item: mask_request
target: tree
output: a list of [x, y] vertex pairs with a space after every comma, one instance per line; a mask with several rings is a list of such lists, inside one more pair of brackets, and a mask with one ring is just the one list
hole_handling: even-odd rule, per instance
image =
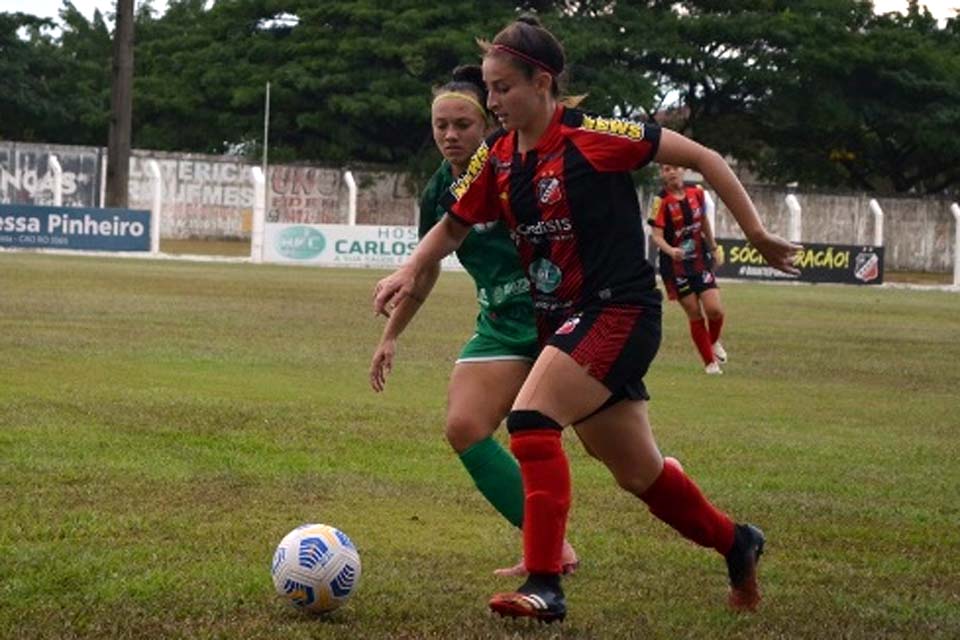
[[797, 55], [795, 81], [781, 84], [764, 106], [766, 119], [760, 135], [769, 147], [759, 166], [763, 175], [776, 179], [795, 179], [822, 186], [841, 186], [873, 191], [935, 193], [960, 189], [960, 150], [954, 142], [952, 132], [960, 130], [960, 40], [954, 26], [940, 28], [928, 12], [919, 10], [915, 0], [906, 15], [894, 14], [872, 17], [865, 28], [835, 36], [818, 47], [807, 47]]
[[[57, 76], [57, 49], [51, 38], [43, 33], [52, 26], [53, 22], [20, 13], [0, 13], [0, 137], [31, 141], [44, 139], [44, 123], [67, 115], [51, 86], [51, 79]], [[25, 31], [26, 38], [19, 37]]]
[[108, 206], [126, 208], [128, 201], [129, 163], [131, 148], [133, 81], [133, 45], [134, 19], [133, 0], [117, 0], [116, 26], [113, 39], [114, 43], [112, 61], [110, 122], [108, 136], [108, 160], [106, 180], [106, 202]]

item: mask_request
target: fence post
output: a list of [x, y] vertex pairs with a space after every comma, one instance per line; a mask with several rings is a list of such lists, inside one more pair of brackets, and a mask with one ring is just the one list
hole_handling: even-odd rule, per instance
[[788, 231], [788, 240], [798, 243], [801, 242], [802, 232], [802, 209], [796, 196], [793, 193], [786, 195], [785, 202], [790, 213]]
[[264, 230], [266, 211], [265, 192], [265, 177], [263, 171], [260, 167], [252, 167], [251, 173], [254, 189], [254, 199], [252, 219], [251, 258], [252, 263], [261, 263], [263, 259]]
[[871, 199], [869, 202], [869, 206], [874, 218], [874, 246], [879, 247], [883, 247], [883, 227], [884, 215], [881, 207], [876, 199]]
[[106, 174], [108, 166], [108, 158], [105, 149], [101, 149], [99, 155], [100, 165], [101, 171], [100, 175], [99, 194], [99, 208], [105, 208], [106, 178]]
[[163, 184], [159, 163], [152, 159], [147, 161], [146, 165], [147, 173], [150, 178], [152, 195], [151, 206], [151, 253], [155, 255], [159, 253], [160, 233], [160, 219], [162, 206]]
[[357, 194], [358, 196], [357, 184], [351, 171], [347, 170], [344, 174], [344, 180], [346, 183], [348, 190], [348, 223], [351, 227], [356, 225], [357, 205]]
[[955, 222], [955, 235], [954, 258], [953, 283], [954, 287], [960, 287], [960, 204], [956, 203], [952, 204], [951, 209]]
[[62, 206], [62, 168], [56, 155], [50, 154], [48, 160], [48, 166], [53, 175], [53, 205], [58, 207]]
[[710, 192], [705, 189], [703, 190], [704, 195], [705, 213], [711, 229], [715, 238], [719, 235], [716, 223], [716, 206], [715, 202], [710, 194]]

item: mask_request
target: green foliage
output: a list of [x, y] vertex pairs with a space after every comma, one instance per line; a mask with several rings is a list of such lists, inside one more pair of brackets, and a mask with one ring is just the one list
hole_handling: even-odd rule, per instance
[[[651, 0], [632, 2], [551, 0], [456, 2], [437, 3], [420, 0], [219, 0], [172, 0], [162, 16], [143, 3], [136, 17], [134, 144], [141, 148], [255, 155], [261, 152], [265, 85], [271, 83], [270, 152], [273, 160], [330, 163], [380, 163], [423, 173], [437, 161], [429, 130], [429, 91], [458, 64], [480, 60], [475, 37], [489, 38], [521, 11], [535, 11], [563, 42], [568, 55], [569, 94], [587, 94], [585, 109], [656, 119], [748, 165], [769, 180], [890, 192], [942, 193], [960, 190], [960, 152], [949, 133], [960, 128], [960, 19], [940, 25], [914, 0], [907, 15], [874, 16], [869, 0]], [[110, 33], [99, 13], [89, 22], [65, 0], [60, 30], [51, 30], [51, 22], [21, 14], [0, 13], [0, 137], [98, 145], [106, 140], [109, 102]]]
[[790, 176], [810, 183], [891, 192], [938, 193], [960, 187], [960, 148], [950, 132], [960, 129], [960, 37], [947, 29], [939, 29], [928, 13], [920, 13], [914, 4], [909, 15], [892, 14], [871, 19], [866, 27], [833, 33], [817, 42], [808, 42], [797, 52], [794, 76], [765, 101], [760, 136], [768, 146], [761, 168], [770, 177], [784, 179]]
[[109, 94], [110, 36], [99, 12], [90, 22], [69, 3], [65, 2], [60, 16], [65, 26], [61, 36], [57, 39], [52, 34], [53, 22], [22, 14], [0, 13], [0, 137], [26, 141], [96, 144], [105, 135], [109, 112]]

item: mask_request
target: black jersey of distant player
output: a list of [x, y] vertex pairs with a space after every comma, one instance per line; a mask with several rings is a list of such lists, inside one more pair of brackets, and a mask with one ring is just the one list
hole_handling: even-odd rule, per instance
[[452, 216], [471, 225], [502, 218], [508, 225], [530, 282], [542, 335], [544, 315], [554, 321], [593, 304], [659, 305], [653, 270], [644, 257], [644, 232], [638, 199], [630, 171], [650, 163], [658, 147], [661, 132], [657, 125], [588, 115], [581, 111], [560, 106], [535, 148], [522, 155], [517, 149], [517, 132], [498, 131], [479, 147], [461, 178], [451, 186], [442, 203]]
[[664, 278], [693, 277], [712, 269], [712, 256], [706, 246], [702, 234], [705, 211], [705, 196], [702, 187], [684, 187], [683, 197], [665, 190], [661, 191], [655, 199], [653, 206], [653, 214], [649, 221], [651, 225], [662, 229], [665, 241], [671, 246], [683, 249], [683, 257], [679, 261], [661, 251], [659, 255], [660, 272]]

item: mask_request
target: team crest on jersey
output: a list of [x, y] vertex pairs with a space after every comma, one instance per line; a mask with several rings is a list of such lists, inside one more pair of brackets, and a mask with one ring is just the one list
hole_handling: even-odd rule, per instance
[[581, 317], [578, 315], [570, 318], [563, 323], [556, 331], [556, 335], [567, 335], [573, 332], [581, 320]]
[[543, 178], [538, 182], [537, 187], [538, 199], [541, 204], [550, 205], [558, 203], [562, 198], [562, 192], [559, 179], [553, 176]]

